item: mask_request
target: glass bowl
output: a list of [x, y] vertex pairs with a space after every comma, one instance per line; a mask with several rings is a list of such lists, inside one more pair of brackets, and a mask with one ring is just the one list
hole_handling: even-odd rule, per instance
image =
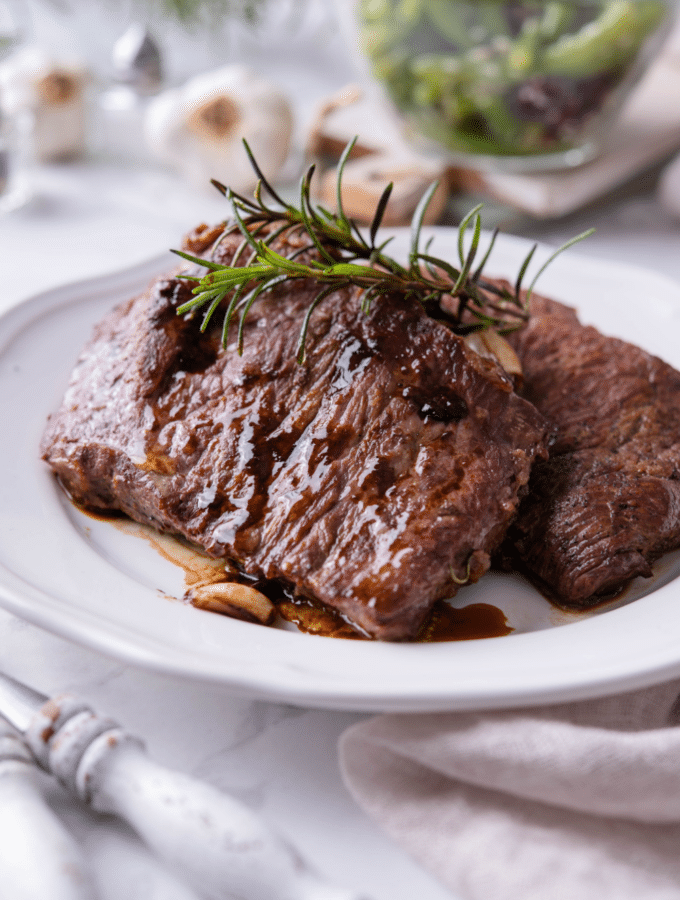
[[655, 56], [672, 23], [676, 2], [669, 0], [468, 0], [356, 0], [351, 5], [357, 45], [373, 77], [379, 82], [411, 134], [455, 161], [472, 161], [479, 168], [529, 171], [559, 169], [581, 164], [597, 156], [610, 125], [637, 81]]

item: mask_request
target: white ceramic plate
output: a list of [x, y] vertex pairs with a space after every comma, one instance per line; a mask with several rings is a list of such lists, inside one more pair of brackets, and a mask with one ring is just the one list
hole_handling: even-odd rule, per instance
[[[84, 516], [68, 503], [38, 455], [38, 445], [47, 415], [57, 407], [75, 360], [92, 327], [109, 307], [143, 289], [153, 275], [173, 265], [169, 256], [122, 273], [52, 290], [15, 307], [0, 320], [0, 468], [0, 604], [15, 614], [62, 635], [137, 665], [223, 684], [235, 692], [304, 705], [361, 710], [422, 710], [494, 707], [573, 699], [641, 686], [680, 672], [680, 553], [664, 558], [653, 580], [635, 582], [616, 606], [586, 617], [558, 613], [519, 577], [491, 575], [457, 595], [456, 605], [485, 602], [502, 608], [516, 631], [507, 637], [435, 644], [400, 645], [336, 640], [248, 624], [192, 608], [180, 601], [185, 589], [183, 571], [158, 553], [147, 540], [107, 522]], [[632, 340], [680, 368], [680, 286], [649, 272], [585, 259], [571, 251], [554, 262], [541, 279], [539, 290], [578, 307], [582, 317], [608, 333]], [[513, 276], [530, 245], [516, 238], [501, 238], [487, 271]], [[436, 228], [433, 252], [454, 259], [456, 232]], [[405, 251], [408, 235], [398, 230], [392, 252]]]

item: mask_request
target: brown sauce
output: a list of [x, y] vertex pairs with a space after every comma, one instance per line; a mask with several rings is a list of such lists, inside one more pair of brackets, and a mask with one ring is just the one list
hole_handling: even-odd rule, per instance
[[[455, 608], [445, 601], [438, 601], [414, 643], [426, 643], [481, 639], [504, 636], [513, 632], [501, 610], [489, 604], [478, 603], [462, 608]], [[358, 632], [334, 611], [321, 608], [309, 602], [286, 599], [274, 601], [282, 618], [294, 624], [303, 632], [329, 637], [358, 640], [368, 639]]]
[[127, 522], [133, 525], [133, 521], [126, 514], [119, 510], [114, 509], [108, 510], [93, 510], [85, 507], [74, 501], [59, 479], [57, 479], [61, 490], [66, 494], [70, 501], [78, 510], [82, 514], [96, 521], [107, 522], [114, 524]]
[[438, 601], [429, 619], [422, 628], [417, 640], [419, 642], [436, 642], [469, 640], [505, 636], [514, 630], [508, 624], [505, 616], [501, 610], [489, 604], [477, 603], [458, 609], [443, 601]]
[[[331, 638], [357, 640], [370, 640], [367, 636], [357, 631], [337, 612], [289, 594], [276, 582], [260, 582], [240, 574], [228, 561], [212, 559], [196, 548], [184, 543], [179, 539], [133, 521], [123, 514], [116, 512], [94, 512], [78, 507], [81, 511], [93, 519], [109, 522], [123, 531], [146, 539], [161, 556], [183, 570], [187, 592], [184, 599], [191, 603], [191, 589], [198, 585], [223, 581], [238, 581], [249, 584], [267, 596], [276, 607], [280, 619], [293, 624], [302, 632]], [[479, 639], [505, 636], [513, 631], [501, 610], [487, 603], [477, 603], [461, 608], [455, 608], [445, 601], [438, 601], [414, 643], [427, 643]]]

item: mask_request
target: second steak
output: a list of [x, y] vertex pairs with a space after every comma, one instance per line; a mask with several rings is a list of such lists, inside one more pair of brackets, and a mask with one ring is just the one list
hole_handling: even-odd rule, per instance
[[574, 311], [556, 302], [535, 297], [530, 322], [510, 338], [524, 368], [524, 394], [557, 429], [549, 460], [536, 464], [529, 491], [505, 548], [515, 563], [555, 601], [565, 607], [585, 608], [619, 591], [635, 576], [651, 576], [651, 563], [662, 554], [680, 546], [680, 373], [669, 365], [637, 347], [581, 324]]

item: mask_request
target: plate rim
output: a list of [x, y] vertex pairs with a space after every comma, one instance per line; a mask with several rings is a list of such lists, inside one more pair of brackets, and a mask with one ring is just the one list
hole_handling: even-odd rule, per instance
[[[450, 686], [416, 694], [404, 689], [394, 693], [355, 685], [349, 690], [336, 683], [323, 686], [289, 676], [288, 684], [272, 684], [270, 675], [259, 678], [252, 673], [216, 670], [209, 659], [196, 660], [194, 655], [174, 648], [170, 659], [151, 640], [132, 642], [97, 630], [87, 623], [87, 616], [66, 617], [54, 609], [54, 598], [25, 583], [0, 560], [0, 605], [15, 615], [70, 640], [86, 645], [110, 657], [156, 671], [221, 684], [238, 694], [312, 707], [362, 711], [423, 711], [495, 708], [551, 703], [629, 690], [652, 684], [680, 673], [680, 645], [676, 656], [663, 655], [653, 664], [647, 662], [624, 672], [605, 672], [569, 682], [526, 686], [523, 691], [509, 684], [506, 690], [498, 684], [494, 691], [452, 691]], [[64, 284], [33, 294], [0, 315], [0, 364], [7, 346], [7, 338], [47, 311], [57, 311], [93, 292], [108, 294], [139, 288], [140, 283], [168, 270], [174, 259], [169, 252], [129, 267]], [[569, 252], [569, 265], [599, 273], [611, 266], [634, 282], [642, 277], [648, 287], [653, 281], [662, 293], [669, 293], [680, 318], [680, 285], [667, 276], [636, 265], [615, 263]], [[499, 242], [527, 249], [533, 243], [515, 236], [501, 235]], [[450, 238], [457, 230], [440, 226], [426, 229], [436, 237], [444, 235]], [[544, 631], [509, 636], [512, 641], [531, 641]], [[367, 649], [377, 647], [413, 647], [417, 645], [386, 645], [343, 642]], [[291, 634], [292, 639], [325, 641], [319, 637]], [[597, 619], [576, 621], [558, 630], [570, 629]], [[655, 591], [655, 597], [673, 587], [672, 583]], [[548, 254], [553, 248], [541, 243], [540, 252]], [[385, 232], [402, 234], [406, 229], [385, 229]], [[455, 647], [480, 641], [455, 642]]]

